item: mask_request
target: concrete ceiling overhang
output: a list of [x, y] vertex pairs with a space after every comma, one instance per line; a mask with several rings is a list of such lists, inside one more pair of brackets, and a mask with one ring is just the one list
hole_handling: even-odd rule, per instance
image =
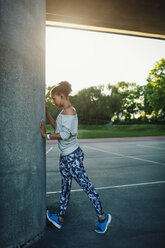
[[46, 25], [50, 26], [54, 26], [74, 28], [81, 29], [97, 31], [131, 35], [147, 37], [165, 39], [165, 0], [82, 0], [46, 0]]

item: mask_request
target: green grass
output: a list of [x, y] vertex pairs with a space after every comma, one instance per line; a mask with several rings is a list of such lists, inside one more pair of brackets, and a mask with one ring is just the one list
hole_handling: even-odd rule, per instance
[[[165, 125], [145, 124], [139, 124], [137, 125], [115, 125], [111, 126], [99, 125], [79, 125], [78, 137], [79, 139], [98, 138], [106, 138], [125, 137], [133, 137], [152, 136], [165, 136]], [[47, 125], [47, 132], [54, 132], [53, 128], [49, 125]]]

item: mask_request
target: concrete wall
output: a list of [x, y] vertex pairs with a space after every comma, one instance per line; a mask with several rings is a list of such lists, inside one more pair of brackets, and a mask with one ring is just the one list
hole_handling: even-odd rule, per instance
[[24, 244], [40, 235], [44, 229], [46, 220], [45, 215], [46, 208], [45, 155], [45, 143], [40, 134], [40, 123], [41, 119], [45, 119], [44, 107], [45, 103], [45, 50], [45, 0], [0, 0], [0, 126], [0, 223], [0, 248], [14, 247]]

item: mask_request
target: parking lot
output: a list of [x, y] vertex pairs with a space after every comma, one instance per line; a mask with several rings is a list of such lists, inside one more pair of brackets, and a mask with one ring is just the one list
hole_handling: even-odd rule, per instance
[[[122, 247], [129, 248], [136, 247], [140, 248], [165, 247], [165, 140], [150, 140], [146, 141], [127, 141], [105, 142], [86, 142], [80, 143], [81, 148], [83, 149], [85, 154], [84, 165], [90, 179], [94, 185], [100, 197], [104, 211], [112, 214], [112, 221], [107, 232], [101, 235], [94, 232], [94, 226], [97, 220], [94, 208], [86, 195], [75, 181], [73, 181], [70, 203], [68, 207], [64, 225], [61, 230], [56, 229], [51, 223], [47, 223], [45, 234], [42, 239], [31, 247], [35, 248], [39, 247], [58, 248], [118, 248]], [[61, 178], [59, 170], [59, 152], [57, 143], [47, 144], [46, 150], [47, 156], [47, 209], [49, 209], [54, 213], [58, 213], [61, 184]]]

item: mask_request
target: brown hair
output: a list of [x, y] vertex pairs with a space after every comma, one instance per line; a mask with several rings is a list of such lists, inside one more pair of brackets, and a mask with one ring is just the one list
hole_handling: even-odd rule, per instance
[[72, 91], [72, 87], [70, 83], [66, 81], [63, 81], [61, 82], [57, 85], [52, 88], [50, 93], [52, 97], [53, 94], [58, 94], [56, 95], [64, 94], [67, 98], [68, 96]]

